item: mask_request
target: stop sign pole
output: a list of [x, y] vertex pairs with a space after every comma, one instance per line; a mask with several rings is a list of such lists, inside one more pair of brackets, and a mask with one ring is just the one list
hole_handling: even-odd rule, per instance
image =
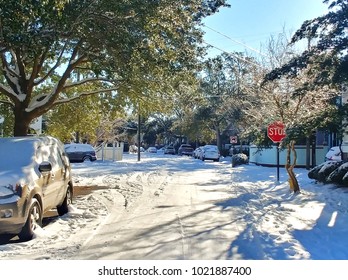
[[285, 129], [285, 125], [281, 122], [279, 120], [268, 125], [267, 132], [268, 137], [274, 142], [272, 143], [279, 143], [277, 149], [277, 184], [279, 181], [279, 154], [280, 144], [282, 140], [286, 137]]

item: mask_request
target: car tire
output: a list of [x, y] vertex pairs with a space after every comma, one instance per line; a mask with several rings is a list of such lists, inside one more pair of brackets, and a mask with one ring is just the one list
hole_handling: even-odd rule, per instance
[[19, 239], [23, 241], [28, 241], [32, 239], [34, 234], [35, 229], [42, 226], [42, 209], [40, 204], [37, 199], [33, 198], [30, 205], [28, 212], [28, 216], [25, 224], [21, 231], [18, 235]]
[[89, 161], [87, 162], [92, 162], [92, 158], [90, 156], [86, 156], [84, 157], [83, 158], [83, 162]]
[[69, 205], [72, 204], [72, 200], [73, 194], [71, 187], [69, 186], [67, 190], [66, 195], [62, 204], [58, 206], [57, 207], [57, 211], [59, 216], [61, 216], [67, 214], [69, 211]]

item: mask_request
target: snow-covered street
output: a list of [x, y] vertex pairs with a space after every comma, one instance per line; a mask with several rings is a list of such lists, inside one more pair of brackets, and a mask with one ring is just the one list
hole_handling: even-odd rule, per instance
[[[19, 243], [15, 238], [8, 240], [1, 240], [0, 251], [0, 259], [7, 260], [88, 260], [221, 260], [285, 260], [348, 259], [348, 231], [346, 224], [348, 217], [348, 194], [346, 189], [317, 184], [307, 177], [307, 169], [296, 169], [302, 192], [296, 195], [290, 193], [284, 169], [280, 169], [280, 184], [275, 183], [276, 169], [252, 165], [246, 165], [232, 168], [228, 157], [218, 162], [207, 161], [203, 162], [189, 157], [144, 153], [139, 163], [135, 154], [125, 154], [123, 160], [118, 162], [102, 161], [72, 164], [76, 191], [75, 201], [69, 213], [61, 217], [54, 216], [45, 219], [45, 226], [36, 232], [35, 238], [28, 242]], [[87, 185], [94, 190], [81, 194]]]

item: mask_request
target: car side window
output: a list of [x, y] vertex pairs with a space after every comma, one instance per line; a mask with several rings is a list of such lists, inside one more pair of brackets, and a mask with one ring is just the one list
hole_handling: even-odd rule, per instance
[[64, 161], [63, 161], [61, 153], [58, 147], [56, 146], [54, 146], [54, 152], [55, 150], [54, 154], [57, 166], [57, 168], [62, 168], [60, 167], [65, 166]]
[[37, 150], [36, 157], [38, 161], [38, 164], [40, 164], [45, 161], [47, 161], [51, 163], [52, 167], [52, 171], [55, 171], [59, 169], [62, 164], [62, 159], [61, 159], [57, 150], [57, 147], [54, 145], [41, 145], [43, 146], [39, 146]]

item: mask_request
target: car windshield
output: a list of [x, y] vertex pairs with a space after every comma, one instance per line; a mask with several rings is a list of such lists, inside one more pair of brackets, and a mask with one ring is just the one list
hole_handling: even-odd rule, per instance
[[215, 146], [206, 146], [205, 149], [207, 151], [216, 151], [217, 149], [217, 147]]

